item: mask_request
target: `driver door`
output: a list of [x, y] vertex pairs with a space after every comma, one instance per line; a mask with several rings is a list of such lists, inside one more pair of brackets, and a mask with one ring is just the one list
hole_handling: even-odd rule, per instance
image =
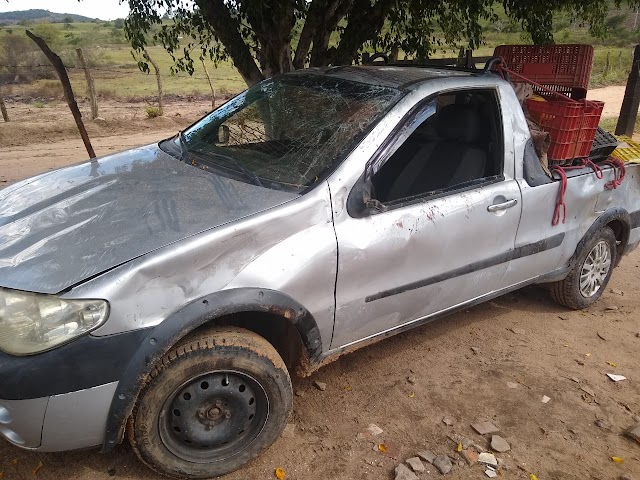
[[[353, 209], [334, 209], [334, 221], [339, 253], [336, 292], [336, 317], [332, 348], [343, 347], [436, 315], [489, 294], [497, 289], [511, 259], [521, 210], [519, 186], [513, 177], [513, 158], [505, 160], [503, 130], [496, 91], [458, 92], [451, 98], [430, 99], [421, 103], [408, 114], [385, 145], [369, 164], [372, 186], [376, 192], [369, 204], [377, 208], [355, 214]], [[439, 125], [447, 105], [468, 102], [466, 112], [480, 111], [481, 115], [457, 127], [458, 118], [449, 119], [451, 132]], [[456, 148], [456, 142], [444, 137], [454, 135], [456, 128], [468, 130], [470, 123], [483, 131], [469, 139], [469, 147]], [[470, 178], [459, 175], [452, 163], [441, 168], [439, 162], [468, 162], [463, 168]], [[392, 186], [401, 178], [413, 187], [406, 198], [401, 195], [402, 188]], [[426, 175], [422, 192], [414, 180]], [[433, 186], [443, 179], [448, 179], [439, 188]], [[354, 188], [350, 195], [357, 195], [360, 189]], [[478, 169], [476, 161], [485, 163]]]

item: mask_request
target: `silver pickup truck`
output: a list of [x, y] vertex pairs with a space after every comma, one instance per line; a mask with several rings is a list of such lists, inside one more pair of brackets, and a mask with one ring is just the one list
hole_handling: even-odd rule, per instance
[[141, 460], [154, 470], [174, 478], [203, 478], [226, 474], [254, 459], [280, 436], [293, 406], [290, 372], [304, 376], [356, 348], [530, 284], [546, 283], [554, 299], [570, 308], [585, 308], [600, 298], [618, 261], [640, 243], [640, 185], [637, 166], [628, 165], [624, 181], [616, 188], [605, 188], [620, 172], [606, 165], [600, 179], [588, 168], [571, 170], [566, 187], [566, 218], [552, 226], [560, 183], [545, 173], [534, 150], [523, 111], [510, 84], [487, 72], [386, 66], [312, 69], [275, 77], [245, 91], [170, 140], [45, 173], [0, 190], [0, 435], [17, 446], [40, 451], [57, 451], [99, 446], [107, 453], [126, 436]]

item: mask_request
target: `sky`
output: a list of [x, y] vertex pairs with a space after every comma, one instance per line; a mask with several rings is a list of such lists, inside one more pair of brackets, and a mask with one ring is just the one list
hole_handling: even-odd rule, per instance
[[75, 0], [0, 0], [0, 12], [35, 9], [44, 9], [58, 13], [69, 13], [83, 15], [92, 18], [99, 18], [103, 20], [112, 20], [118, 18], [123, 18], [127, 16], [129, 10], [127, 1], [121, 3], [120, 0], [83, 0], [81, 1]]

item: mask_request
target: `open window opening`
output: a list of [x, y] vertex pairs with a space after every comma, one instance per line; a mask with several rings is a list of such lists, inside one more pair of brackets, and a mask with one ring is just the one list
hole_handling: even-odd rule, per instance
[[416, 111], [400, 131], [391, 148], [392, 154], [372, 177], [372, 198], [384, 204], [399, 203], [417, 197], [438, 195], [468, 187], [496, 181], [503, 176], [503, 146], [501, 117], [496, 93], [490, 89], [446, 93], [430, 99]]

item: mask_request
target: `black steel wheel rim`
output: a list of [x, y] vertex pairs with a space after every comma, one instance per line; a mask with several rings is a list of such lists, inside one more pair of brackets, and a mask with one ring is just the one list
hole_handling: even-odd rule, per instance
[[164, 446], [176, 456], [187, 461], [197, 463], [211, 463], [221, 461], [234, 455], [245, 449], [259, 435], [267, 421], [269, 410], [269, 402], [265, 391], [259, 382], [246, 373], [235, 371], [214, 371], [193, 378], [183, 383], [167, 398], [159, 415], [159, 435]]

